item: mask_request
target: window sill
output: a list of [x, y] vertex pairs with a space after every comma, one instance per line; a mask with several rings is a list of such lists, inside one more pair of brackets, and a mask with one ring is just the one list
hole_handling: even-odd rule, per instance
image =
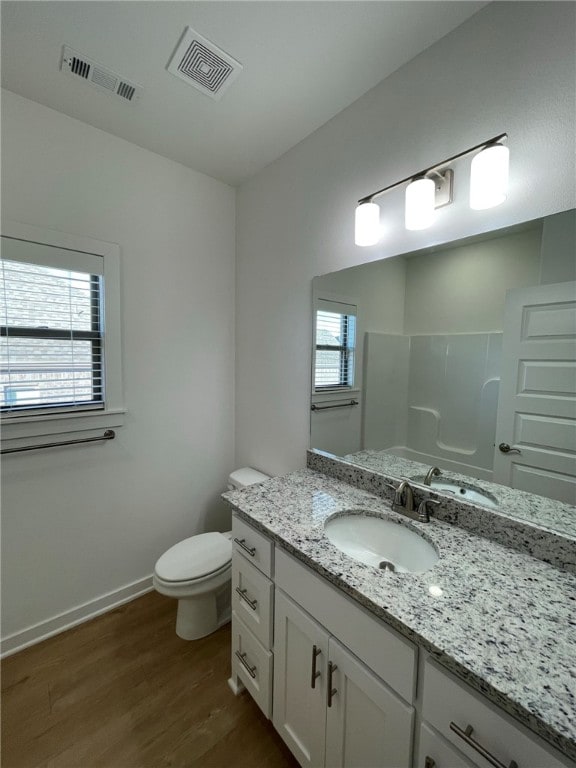
[[126, 410], [119, 408], [101, 411], [84, 411], [76, 413], [58, 414], [52, 414], [43, 416], [3, 418], [2, 423], [2, 442], [5, 448], [23, 447], [28, 443], [30, 438], [46, 438], [58, 435], [62, 437], [73, 436], [79, 432], [83, 432], [109, 429], [123, 425]]
[[351, 395], [358, 395], [362, 391], [358, 388], [344, 388], [340, 387], [331, 389], [329, 388], [319, 390], [315, 390], [312, 394], [312, 398], [328, 395], [331, 397], [334, 397], [334, 395], [340, 395], [345, 398]]

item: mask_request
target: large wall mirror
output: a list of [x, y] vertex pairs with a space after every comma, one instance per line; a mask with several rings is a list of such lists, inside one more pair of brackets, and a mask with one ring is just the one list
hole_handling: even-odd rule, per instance
[[492, 507], [511, 499], [498, 491], [507, 488], [562, 502], [557, 508], [576, 504], [576, 210], [571, 210], [503, 230], [335, 272], [314, 279], [314, 350], [311, 403], [311, 447], [335, 454], [352, 463], [374, 470], [423, 482], [432, 466], [442, 471], [427, 478], [432, 487]]

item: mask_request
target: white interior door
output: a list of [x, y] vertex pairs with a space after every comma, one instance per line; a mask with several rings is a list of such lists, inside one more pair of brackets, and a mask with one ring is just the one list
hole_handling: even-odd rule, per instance
[[576, 504], [576, 282], [566, 282], [510, 291], [507, 296], [505, 315], [502, 360], [502, 376], [499, 399], [494, 465], [494, 480], [512, 487], [572, 504]]

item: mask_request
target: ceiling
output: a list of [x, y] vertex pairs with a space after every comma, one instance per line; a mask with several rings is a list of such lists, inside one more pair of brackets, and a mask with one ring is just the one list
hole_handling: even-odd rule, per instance
[[[232, 185], [239, 184], [272, 162], [408, 61], [466, 20], [487, 3], [463, 1], [385, 2], [378, 0], [320, 0], [200, 1], [192, 0], [117, 0], [97, 3], [90, 0], [20, 0], [2, 3], [2, 86], [12, 91]], [[218, 103], [167, 72], [166, 66], [186, 26], [190, 26], [242, 64], [243, 70]], [[144, 88], [141, 98], [132, 104], [59, 72], [63, 43]]]

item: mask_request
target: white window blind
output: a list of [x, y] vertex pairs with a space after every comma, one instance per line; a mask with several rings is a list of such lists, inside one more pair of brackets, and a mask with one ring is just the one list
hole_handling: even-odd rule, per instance
[[2, 237], [2, 254], [0, 278], [0, 406], [3, 416], [21, 416], [104, 408], [103, 345], [103, 257], [6, 237]]
[[326, 389], [351, 388], [354, 384], [356, 333], [356, 306], [322, 299], [318, 299], [316, 303], [315, 322], [315, 346], [314, 387], [316, 391]]

